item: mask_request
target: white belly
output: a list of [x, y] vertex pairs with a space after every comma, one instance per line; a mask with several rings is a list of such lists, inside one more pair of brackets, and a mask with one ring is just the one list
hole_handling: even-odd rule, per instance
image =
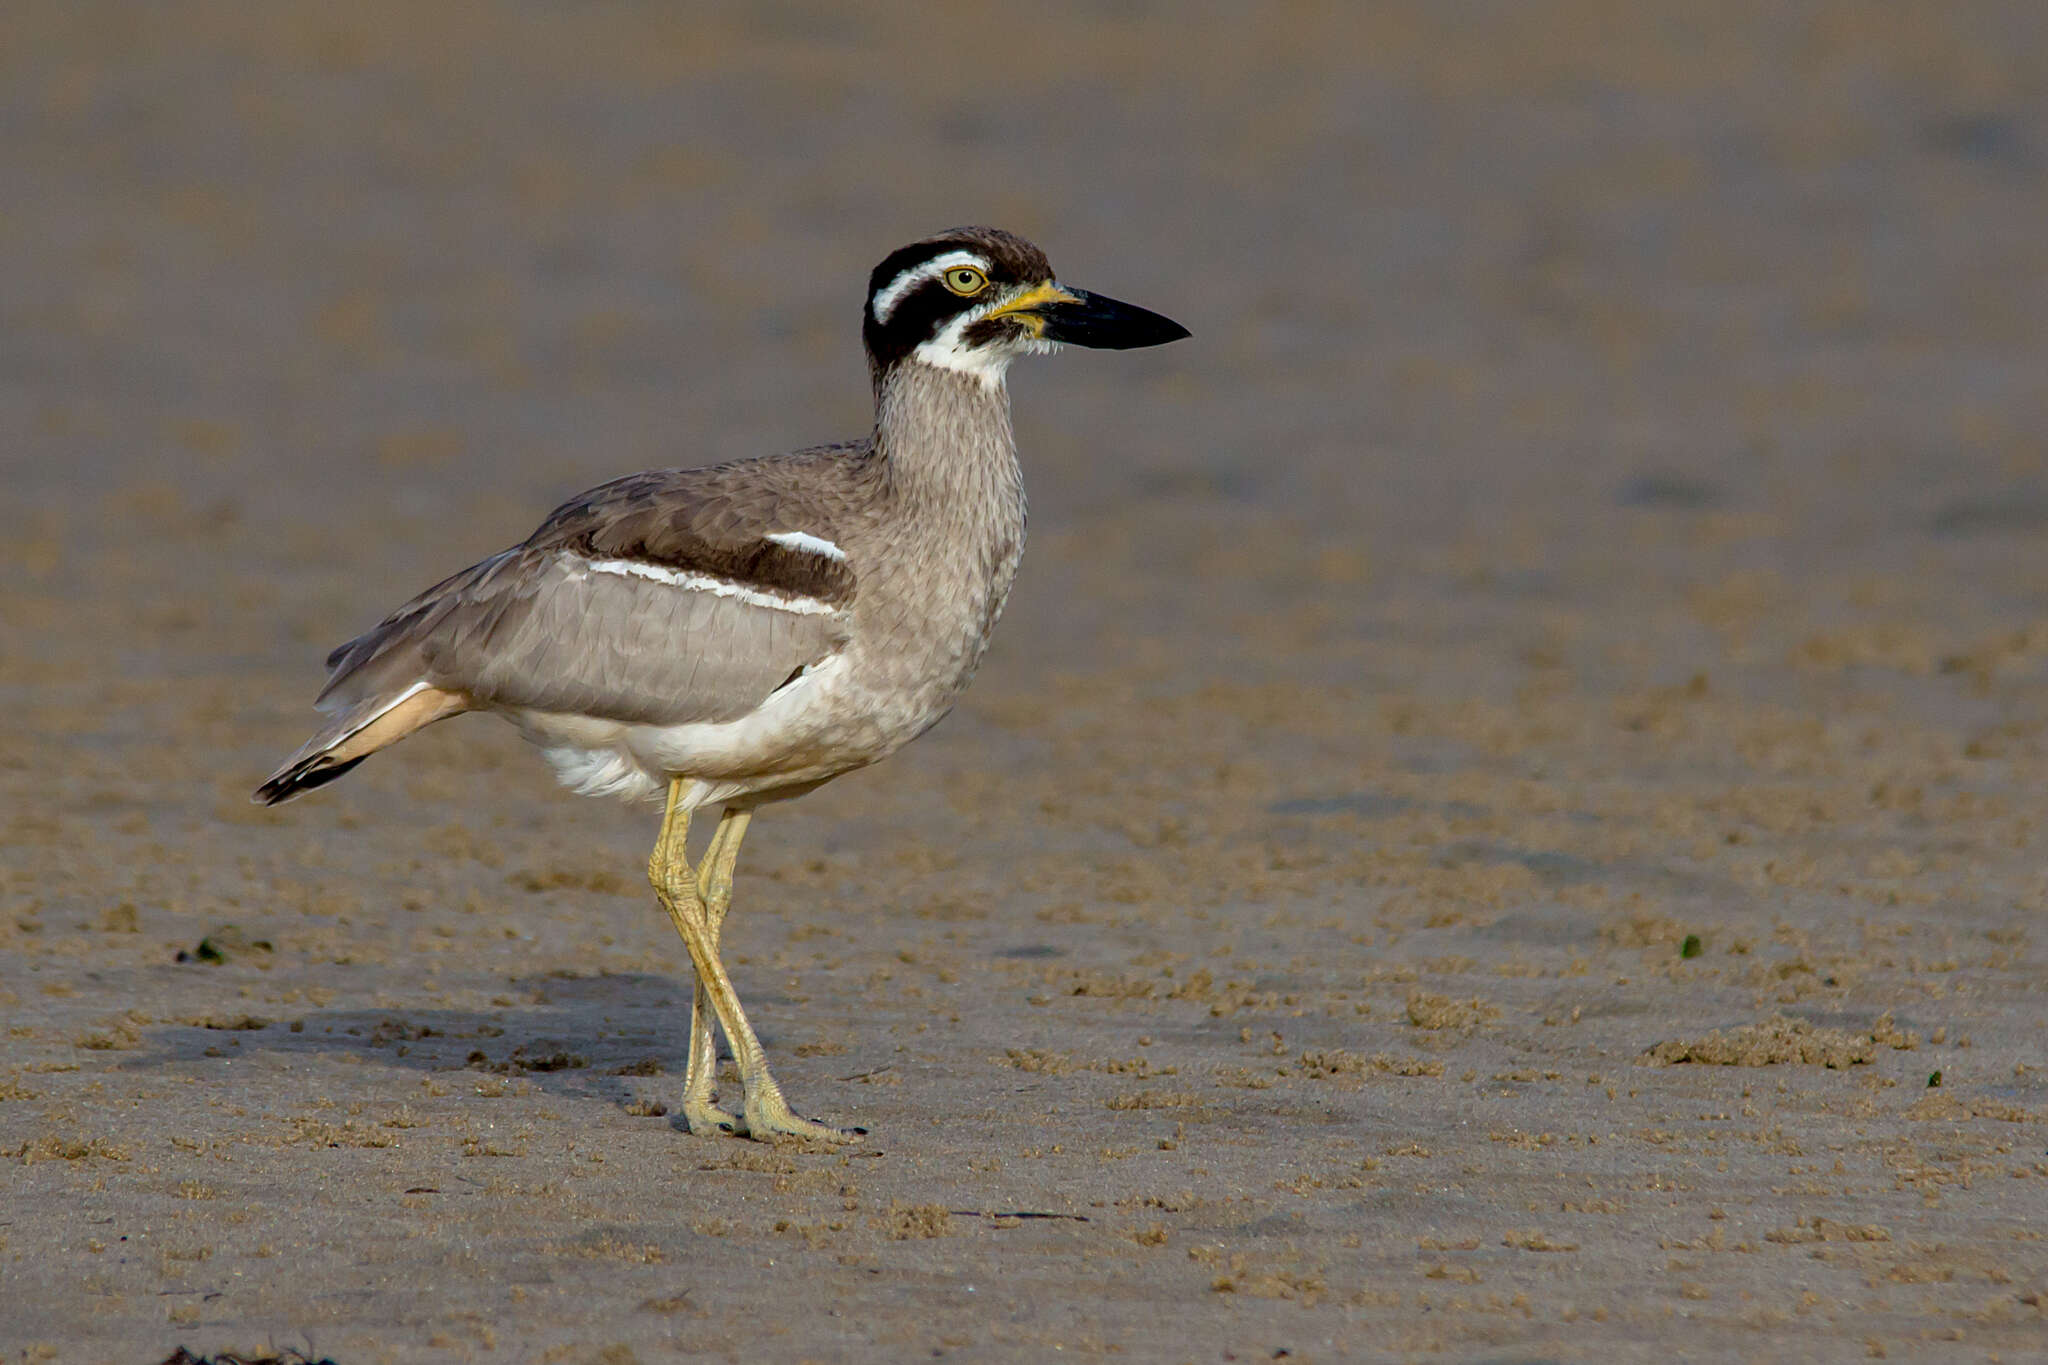
[[534, 710], [508, 710], [507, 715], [554, 769], [558, 780], [580, 794], [638, 800], [663, 800], [671, 778], [693, 779], [685, 804], [694, 808], [751, 793], [818, 782], [872, 762], [892, 751], [913, 734], [887, 704], [865, 696], [849, 683], [847, 655], [839, 655], [771, 695], [761, 707], [737, 720], [666, 725], [636, 724]]

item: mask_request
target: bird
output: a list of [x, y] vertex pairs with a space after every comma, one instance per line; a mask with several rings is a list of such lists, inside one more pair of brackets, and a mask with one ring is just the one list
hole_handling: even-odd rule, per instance
[[[893, 251], [870, 273], [862, 329], [876, 409], [872, 433], [861, 439], [715, 465], [645, 471], [599, 485], [558, 506], [527, 538], [430, 587], [327, 656], [321, 728], [254, 792], [253, 801], [272, 806], [339, 779], [374, 754], [431, 724], [473, 711], [507, 718], [574, 792], [664, 803], [647, 877], [690, 956], [695, 978], [682, 1114], [689, 1132], [842, 1144], [866, 1132], [802, 1118], [787, 1103], [719, 955], [739, 851], [755, 812], [886, 757], [942, 720], [975, 675], [1020, 568], [1027, 509], [1005, 378], [1013, 360], [1070, 346], [1123, 350], [1175, 342], [1191, 333], [1164, 315], [1060, 283], [1041, 249], [1010, 231], [978, 226], [948, 229]], [[743, 1096], [737, 1111], [718, 1105], [714, 1018], [737, 1064]], [[693, 811], [721, 808], [709, 842], [693, 864], [687, 843]]]

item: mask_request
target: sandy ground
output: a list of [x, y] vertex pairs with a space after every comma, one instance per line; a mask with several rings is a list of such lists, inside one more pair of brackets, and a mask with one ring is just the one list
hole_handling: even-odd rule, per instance
[[[171, 1351], [299, 1349], [360, 1362], [749, 1360], [2040, 1359], [2048, 1339], [2048, 1126], [2041, 793], [2048, 777], [2047, 7], [2000, 5], [1163, 7], [515, 6], [14, 4], [0, 46], [0, 701], [0, 1345], [7, 1361], [155, 1362]], [[1197, 336], [1165, 351], [1038, 361], [1013, 382], [1035, 518], [1023, 580], [980, 681], [948, 723], [895, 760], [764, 816], [746, 850], [728, 959], [798, 1107], [873, 1132], [846, 1153], [770, 1147], [678, 1131], [687, 962], [640, 878], [655, 814], [567, 797], [502, 725], [444, 725], [293, 807], [253, 810], [245, 794], [307, 732], [322, 652], [428, 581], [521, 536], [556, 499], [613, 474], [856, 435], [868, 418], [855, 321], [866, 269], [900, 241], [966, 219], [1039, 238], [1069, 280], [1169, 312]]]

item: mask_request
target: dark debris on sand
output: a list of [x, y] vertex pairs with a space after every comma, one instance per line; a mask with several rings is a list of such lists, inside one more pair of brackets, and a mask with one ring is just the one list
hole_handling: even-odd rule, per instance
[[256, 1356], [246, 1356], [225, 1352], [211, 1357], [197, 1356], [181, 1345], [161, 1365], [337, 1365], [331, 1358], [322, 1357], [317, 1360], [294, 1350], [286, 1350], [280, 1353]]

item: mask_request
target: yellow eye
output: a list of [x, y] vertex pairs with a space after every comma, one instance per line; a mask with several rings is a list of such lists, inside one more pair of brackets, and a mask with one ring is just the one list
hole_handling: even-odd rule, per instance
[[980, 292], [988, 286], [987, 277], [978, 269], [966, 266], [957, 266], [947, 270], [943, 277], [944, 283], [951, 291], [963, 296], [971, 296]]

